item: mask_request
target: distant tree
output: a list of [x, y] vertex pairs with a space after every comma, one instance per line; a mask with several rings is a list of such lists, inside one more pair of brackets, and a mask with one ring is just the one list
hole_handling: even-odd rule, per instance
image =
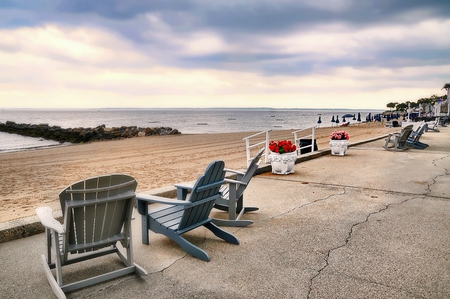
[[386, 105], [388, 109], [389, 108], [390, 108], [390, 112], [393, 108], [395, 108], [398, 103], [396, 102], [391, 102]]
[[401, 104], [397, 104], [395, 108], [396, 108], [397, 111], [405, 112], [407, 110], [408, 106], [406, 103], [399, 103]]
[[415, 108], [419, 106], [419, 104], [415, 102], [410, 102], [410, 106], [411, 108]]
[[421, 98], [416, 102], [406, 101], [405, 103], [391, 102], [386, 105], [390, 110], [391, 111], [395, 108], [396, 110], [401, 111], [406, 111], [408, 108], [408, 103], [410, 108], [416, 108], [420, 107], [424, 109], [426, 106], [431, 105], [431, 106], [436, 104], [435, 103], [439, 100], [443, 100], [443, 102], [441, 102], [441, 108], [443, 108], [442, 112], [447, 111], [447, 95], [445, 95], [439, 96], [435, 94], [433, 95], [432, 95], [428, 98]]

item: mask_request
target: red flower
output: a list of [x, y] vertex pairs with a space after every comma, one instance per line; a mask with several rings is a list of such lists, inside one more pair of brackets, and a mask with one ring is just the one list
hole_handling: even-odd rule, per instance
[[330, 136], [330, 139], [333, 140], [340, 140], [344, 139], [348, 140], [350, 139], [350, 135], [345, 131], [339, 131], [335, 130]]
[[271, 152], [279, 153], [280, 154], [292, 152], [296, 151], [296, 145], [293, 144], [292, 141], [288, 140], [280, 140], [276, 142], [272, 140], [271, 140], [269, 144], [269, 148]]

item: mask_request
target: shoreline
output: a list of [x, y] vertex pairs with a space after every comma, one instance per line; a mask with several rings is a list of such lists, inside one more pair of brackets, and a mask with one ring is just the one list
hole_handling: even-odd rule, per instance
[[[0, 153], [0, 158], [2, 162], [1, 175], [4, 179], [0, 183], [0, 222], [6, 222], [35, 215], [35, 207], [50, 205], [54, 211], [60, 210], [58, 193], [68, 185], [85, 178], [108, 173], [126, 173], [136, 178], [138, 182], [137, 192], [160, 188], [182, 182], [195, 180], [210, 162], [216, 159], [224, 160], [228, 169], [246, 169], [245, 137], [258, 133], [250, 131], [237, 133], [191, 134], [138, 137], [118, 140], [102, 141], [26, 151]], [[350, 143], [369, 139], [385, 135], [400, 128], [385, 128], [382, 123], [364, 123], [359, 126], [341, 127], [322, 127], [316, 129], [316, 140], [319, 151], [328, 148], [328, 136], [335, 130], [346, 130], [351, 136]], [[273, 130], [270, 139], [293, 139], [293, 130]], [[305, 130], [305, 135], [311, 134], [311, 130]]]

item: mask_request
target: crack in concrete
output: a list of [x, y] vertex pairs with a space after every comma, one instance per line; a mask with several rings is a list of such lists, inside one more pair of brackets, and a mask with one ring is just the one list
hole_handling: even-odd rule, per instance
[[312, 205], [319, 202], [328, 200], [329, 199], [334, 196], [338, 196], [346, 194], [345, 193], [345, 188], [344, 186], [344, 191], [341, 193], [331, 194], [326, 197], [317, 199], [313, 201], [297, 206], [293, 207], [293, 208], [282, 213], [277, 214], [270, 217], [267, 219], [273, 219], [281, 216], [286, 215], [298, 209], [300, 209], [304, 207]]
[[[407, 199], [397, 203], [391, 203], [382, 208], [377, 211], [372, 212], [366, 215], [365, 219], [363, 221], [353, 224], [350, 228], [347, 236], [344, 241], [344, 243], [336, 247], [330, 249], [324, 256], [325, 265], [321, 268], [317, 270], [317, 274], [311, 277], [306, 298], [310, 298], [313, 288], [314, 280], [319, 277], [322, 272], [329, 266], [328, 260], [333, 251], [337, 250], [346, 246], [352, 237], [355, 228], [369, 221], [369, 218], [374, 215], [385, 211], [390, 207], [394, 205], [400, 205], [417, 197], [413, 198]], [[388, 190], [369, 188], [363, 188], [355, 186], [351, 186], [332, 184], [328, 184], [312, 182], [303, 182], [317, 185], [337, 187], [343, 188], [342, 193], [334, 193], [327, 196], [295, 207], [282, 213], [270, 217], [267, 219], [273, 219], [291, 213], [296, 210], [324, 201], [336, 196], [340, 196], [346, 194], [348, 188], [363, 190], [377, 191], [395, 194], [422, 196], [422, 195], [413, 193], [397, 192]], [[160, 270], [148, 273], [149, 275], [161, 273], [161, 274], [179, 261], [185, 258], [188, 254], [186, 254], [175, 260], [167, 266]], [[423, 196], [430, 196], [427, 194], [431, 193], [431, 186], [436, 183], [438, 177], [448, 175], [449, 173], [445, 167], [445, 174], [436, 176], [433, 180], [433, 182], [427, 186], [427, 191]], [[446, 156], [437, 160], [433, 160], [432, 163], [435, 167], [440, 167], [435, 163], [450, 156]], [[386, 285], [373, 281], [367, 281], [371, 283], [384, 286], [390, 288], [393, 286]], [[240, 227], [235, 231], [238, 232], [244, 228]], [[202, 243], [206, 242], [206, 235]], [[442, 198], [438, 196], [431, 196], [434, 197]], [[263, 219], [256, 222], [263, 221]], [[410, 293], [406, 290], [402, 290], [404, 291]], [[288, 179], [283, 181], [289, 181]]]
[[[421, 195], [426, 195], [427, 193], [420, 194], [416, 193], [395, 191], [391, 190], [375, 188], [364, 187], [352, 185], [345, 185], [339, 184], [325, 183], [309, 181], [293, 181], [285, 179], [278, 179], [285, 182], [299, 183], [302, 184], [313, 184], [319, 186], [330, 187], [347, 188], [351, 188], [359, 190], [373, 191], [378, 192], [383, 192], [391, 194], [416, 196], [418, 195], [423, 196]], [[273, 180], [275, 179], [263, 177], [261, 179], [269, 180]]]
[[[448, 155], [438, 159], [434, 160], [433, 159], [431, 163], [436, 167], [440, 167], [444, 169], [445, 171], [445, 173], [441, 175], [437, 175], [433, 178], [433, 182], [427, 186], [427, 190], [428, 190], [426, 193], [427, 196], [432, 192], [431, 187], [435, 184], [437, 183], [437, 179], [440, 177], [443, 177], [449, 175], [449, 172], [447, 168], [440, 166], [437, 163], [437, 161], [446, 159], [446, 158], [450, 157], [449, 155]], [[432, 196], [435, 197], [437, 196]]]
[[[414, 198], [409, 198], [397, 203], [391, 203], [382, 208], [377, 211], [372, 212], [366, 215], [365, 220], [352, 224], [345, 239], [343, 244], [330, 249], [324, 256], [325, 265], [321, 268], [317, 270], [317, 274], [313, 276], [310, 280], [309, 288], [308, 293], [306, 298], [310, 298], [313, 288], [314, 280], [319, 277], [322, 272], [329, 266], [329, 258], [333, 251], [337, 250], [346, 246], [349, 242], [352, 237], [355, 228], [358, 226], [368, 222], [370, 217], [381, 212], [385, 211], [392, 206], [396, 205], [400, 205], [409, 201]], [[370, 283], [376, 283], [375, 281]], [[391, 287], [390, 285], [385, 287]]]

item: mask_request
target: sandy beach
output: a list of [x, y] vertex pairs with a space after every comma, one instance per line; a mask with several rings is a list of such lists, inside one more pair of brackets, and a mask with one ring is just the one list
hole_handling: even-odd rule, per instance
[[[135, 177], [138, 182], [137, 192], [168, 186], [181, 182], [195, 180], [212, 160], [219, 159], [224, 160], [227, 168], [242, 169], [246, 167], [245, 138], [256, 132], [238, 133], [154, 136], [88, 143], [55, 148], [0, 154], [1, 163], [0, 174], [2, 178], [0, 185], [0, 223], [35, 215], [34, 209], [40, 206], [50, 206], [55, 210], [59, 209], [58, 193], [71, 183], [88, 177], [111, 173], [125, 173]], [[328, 148], [329, 134], [335, 129], [345, 129], [351, 136], [350, 143], [384, 135], [390, 132], [399, 130], [399, 128], [386, 128], [379, 122], [344, 128], [317, 128], [316, 137], [319, 150]], [[293, 139], [293, 130], [271, 131], [271, 139]], [[312, 132], [308, 130], [298, 136], [308, 135]]]

